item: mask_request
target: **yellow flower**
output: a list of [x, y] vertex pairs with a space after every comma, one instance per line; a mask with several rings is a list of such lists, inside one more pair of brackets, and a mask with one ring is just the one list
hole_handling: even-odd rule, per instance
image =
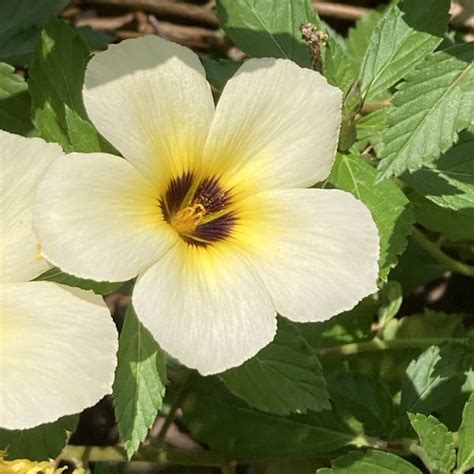
[[[54, 461], [31, 461], [27, 459], [5, 460], [4, 458], [6, 454], [4, 451], [0, 451], [0, 474], [60, 474], [65, 473], [67, 467], [57, 468], [56, 469]], [[72, 471], [71, 474], [85, 474], [85, 470], [82, 468], [77, 468]]]
[[[0, 214], [1, 219], [0, 238], [0, 378], [0, 427], [10, 429], [27, 429], [43, 423], [52, 422], [62, 416], [77, 413], [94, 404], [111, 390], [116, 362], [117, 336], [116, 329], [102, 300], [88, 292], [79, 292], [80, 298], [72, 294], [77, 292], [50, 282], [30, 281], [48, 269], [47, 261], [38, 257], [38, 244], [32, 226], [33, 207], [38, 183], [51, 163], [64, 159], [60, 147], [37, 138], [26, 138], [0, 131], [0, 193], [1, 197]], [[20, 461], [16, 461], [15, 468], [22, 466]]]
[[327, 178], [334, 159], [341, 118], [341, 92], [316, 72], [298, 67], [292, 61], [266, 58], [248, 60], [226, 86], [216, 107], [200, 61], [190, 50], [153, 36], [122, 42], [95, 56], [88, 65], [83, 95], [88, 115], [101, 133], [121, 152], [125, 159], [103, 154], [73, 154], [52, 164], [39, 189], [35, 220], [44, 255], [68, 273], [98, 280], [119, 281], [138, 276], [132, 300], [138, 316], [166, 351], [203, 374], [217, 373], [244, 362], [272, 340], [276, 332], [276, 313], [295, 321], [321, 321], [352, 307], [362, 298], [376, 290], [379, 238], [368, 208], [347, 193], [337, 190], [305, 189]]
[[12, 474], [16, 473], [21, 474], [61, 474], [67, 468], [56, 469], [53, 461], [46, 461], [36, 462], [25, 459], [17, 459], [8, 461], [4, 459], [6, 453], [0, 450], [0, 474]]

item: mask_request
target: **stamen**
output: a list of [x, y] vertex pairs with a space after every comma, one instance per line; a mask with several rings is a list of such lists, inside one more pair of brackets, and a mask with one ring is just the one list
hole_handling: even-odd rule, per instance
[[198, 181], [193, 173], [188, 172], [171, 181], [165, 194], [160, 200], [160, 205], [165, 219], [175, 230], [186, 243], [197, 246], [206, 246], [226, 238], [230, 235], [236, 221], [235, 213], [229, 207], [231, 200], [231, 193], [222, 187], [217, 178], [213, 177], [208, 177]]
[[206, 210], [202, 204], [196, 203], [181, 210], [176, 213], [171, 219], [171, 224], [179, 234], [192, 234], [196, 229], [199, 224], [206, 213]]

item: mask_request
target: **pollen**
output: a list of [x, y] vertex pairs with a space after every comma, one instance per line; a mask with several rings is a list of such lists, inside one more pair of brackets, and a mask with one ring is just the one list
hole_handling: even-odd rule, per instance
[[189, 235], [194, 233], [198, 226], [201, 222], [206, 213], [206, 210], [202, 204], [196, 203], [192, 205], [184, 208], [171, 217], [170, 222], [176, 231], [181, 235]]

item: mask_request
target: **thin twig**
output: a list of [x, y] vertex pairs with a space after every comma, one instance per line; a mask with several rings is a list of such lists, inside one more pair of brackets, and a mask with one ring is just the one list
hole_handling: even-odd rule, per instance
[[427, 237], [415, 227], [412, 234], [417, 243], [425, 249], [430, 255], [449, 269], [457, 273], [465, 275], [470, 277], [474, 277], [474, 266], [469, 265], [455, 259], [444, 253], [438, 245]]
[[347, 5], [338, 3], [326, 2], [321, 2], [317, 0], [313, 0], [312, 5], [315, 10], [318, 14], [322, 16], [338, 18], [352, 21], [356, 21], [371, 11], [371, 10], [366, 8], [354, 6]]
[[131, 8], [135, 10], [141, 10], [159, 15], [176, 17], [194, 23], [201, 23], [213, 28], [218, 28], [219, 24], [217, 17], [211, 9], [197, 5], [185, 3], [174, 2], [170, 0], [85, 0], [85, 3], [94, 4], [109, 4]]
[[166, 417], [164, 423], [159, 432], [156, 439], [156, 443], [159, 445], [163, 443], [166, 436], [168, 430], [174, 421], [176, 416], [177, 411], [180, 407], [189, 388], [189, 384], [192, 373], [190, 369], [186, 374], [183, 379], [180, 387], [177, 393], [174, 401], [171, 407], [170, 411]]
[[[195, 466], [220, 467], [229, 463], [229, 460], [221, 454], [213, 451], [203, 450], [179, 450], [162, 447], [157, 448], [153, 447], [142, 447], [132, 458], [133, 461], [140, 461]], [[106, 462], [124, 462], [128, 461], [127, 455], [125, 449], [120, 447], [77, 446], [75, 445], [70, 445], [65, 447], [59, 456], [61, 460], [78, 463], [85, 465], [89, 462], [103, 461]]]
[[440, 337], [418, 338], [412, 337], [414, 338], [409, 338], [389, 340], [385, 341], [378, 338], [375, 338], [369, 341], [365, 341], [356, 343], [352, 343], [324, 348], [318, 349], [318, 355], [323, 357], [326, 356], [348, 356], [368, 352], [392, 350], [415, 349], [423, 349], [434, 345], [438, 345], [448, 340], [452, 342], [462, 342], [466, 339], [460, 338], [449, 338], [449, 339]]

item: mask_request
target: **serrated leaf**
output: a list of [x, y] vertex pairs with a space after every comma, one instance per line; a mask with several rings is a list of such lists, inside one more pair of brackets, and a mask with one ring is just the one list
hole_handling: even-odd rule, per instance
[[405, 416], [408, 411], [427, 415], [438, 409], [447, 405], [453, 399], [453, 394], [460, 392], [462, 384], [465, 379], [463, 372], [465, 364], [458, 364], [458, 354], [453, 353], [453, 348], [448, 344], [441, 349], [437, 346], [432, 346], [425, 350], [417, 359], [412, 361], [408, 367], [402, 382], [402, 386], [400, 410], [401, 417], [400, 424], [403, 434], [406, 430], [408, 418]]
[[230, 393], [216, 377], [194, 377], [182, 407], [184, 423], [194, 436], [201, 441], [206, 442], [210, 447], [230, 456], [235, 459], [283, 458], [283, 457], [312, 455], [340, 448], [354, 442], [359, 439], [335, 412], [308, 413], [307, 415], [294, 415], [290, 417], [281, 417], [261, 412], [251, 408], [241, 400]]
[[127, 309], [124, 323], [119, 340], [118, 362], [113, 387], [113, 396], [116, 416], [119, 432], [125, 442], [124, 446], [129, 458], [136, 452], [160, 410], [165, 392], [166, 374], [164, 354], [149, 332], [139, 321], [131, 305]]
[[474, 393], [471, 394], [463, 410], [462, 422], [458, 432], [458, 444], [457, 467], [457, 473], [462, 473], [474, 468]]
[[327, 473], [340, 474], [378, 474], [382, 473], [387, 474], [421, 474], [421, 471], [407, 461], [391, 453], [381, 451], [369, 450], [365, 452], [357, 451], [351, 451], [343, 456], [335, 459], [332, 463], [332, 469], [318, 469], [317, 474]]
[[59, 143], [66, 152], [77, 151], [87, 152], [98, 151], [112, 152], [113, 150], [98, 134], [94, 127], [88, 121], [82, 98], [82, 88], [84, 79], [85, 69], [90, 56], [90, 52], [79, 34], [73, 31], [65, 21], [52, 18], [45, 26], [40, 35], [31, 66], [29, 83], [33, 109], [33, 121], [41, 137], [47, 140]]
[[28, 135], [33, 129], [30, 112], [31, 102], [27, 84], [23, 78], [15, 73], [13, 67], [4, 63], [0, 63], [0, 129], [22, 135]]
[[262, 350], [255, 356], [239, 367], [227, 371], [220, 375], [221, 380], [232, 393], [246, 401], [250, 406], [266, 412], [282, 415], [287, 415], [291, 413], [305, 413], [309, 410], [319, 411], [330, 409], [329, 396], [326, 387], [326, 382], [316, 353], [306, 342], [299, 333], [297, 326], [281, 317], [278, 322], [278, 332], [273, 342]]
[[407, 190], [406, 193], [414, 207], [416, 221], [431, 231], [443, 234], [448, 240], [457, 241], [470, 240], [474, 239], [474, 209], [464, 209], [456, 211], [438, 206], [432, 202], [414, 192]]
[[356, 121], [357, 131], [357, 142], [355, 146], [358, 153], [362, 153], [365, 148], [370, 144], [378, 157], [382, 143], [382, 133], [385, 129], [388, 112], [388, 108], [381, 108], [366, 115]]
[[458, 132], [468, 127], [473, 118], [474, 92], [474, 77], [471, 71], [474, 58], [474, 44], [462, 44], [433, 54], [414, 71], [406, 77], [406, 81], [399, 88], [393, 99], [393, 106], [388, 115], [388, 124], [383, 135], [382, 160], [378, 168], [379, 180], [394, 176], [398, 176], [407, 170], [412, 172], [433, 161], [449, 148], [456, 141]]
[[69, 286], [76, 287], [86, 290], [91, 290], [95, 293], [101, 295], [106, 295], [117, 291], [125, 282], [98, 282], [91, 280], [79, 278], [69, 274], [62, 272], [59, 268], [55, 267], [48, 270], [36, 278], [34, 280], [43, 281], [50, 281]]
[[387, 282], [382, 288], [379, 294], [380, 303], [381, 303], [378, 313], [379, 325], [382, 328], [388, 324], [397, 314], [401, 306], [403, 300], [402, 289], [400, 284], [397, 281], [393, 280]]
[[317, 25], [319, 23], [313, 11], [309, 0], [288, 0], [283, 2], [279, 0], [217, 0], [217, 12], [224, 30], [229, 37], [245, 52], [252, 57], [270, 57], [290, 59], [304, 67], [310, 67], [311, 63], [308, 45], [301, 38], [300, 25], [308, 21]]
[[404, 251], [407, 245], [407, 235], [410, 233], [414, 217], [408, 200], [394, 182], [375, 183], [376, 170], [372, 167], [359, 156], [338, 154], [330, 175], [329, 181], [333, 186], [351, 193], [365, 204], [371, 212], [378, 229], [380, 238], [379, 277], [385, 281], [391, 268], [396, 265], [398, 255]]
[[376, 10], [372, 10], [370, 13], [365, 15], [357, 21], [355, 27], [349, 29], [348, 37], [346, 43], [349, 58], [352, 69], [357, 76], [358, 76], [362, 63], [364, 57], [368, 48], [371, 36], [374, 30], [382, 17], [382, 13]]
[[451, 148], [443, 155], [432, 163], [412, 174], [405, 173], [402, 178], [410, 186], [419, 193], [439, 206], [455, 210], [470, 209], [474, 211], [474, 133], [461, 132], [459, 142]]
[[365, 55], [361, 71], [361, 89], [368, 99], [374, 98], [400, 80], [420, 62], [426, 55], [434, 50], [441, 42], [449, 21], [450, 0], [433, 0], [429, 2], [424, 2], [405, 0], [387, 10], [371, 35], [370, 42]]
[[357, 372], [338, 372], [330, 375], [327, 378], [330, 397], [338, 412], [346, 416], [347, 419], [354, 419], [363, 426], [363, 430], [365, 434], [376, 436], [383, 436], [389, 433], [392, 424], [394, 420], [394, 409], [391, 395], [386, 387], [382, 382], [371, 376]]
[[404, 295], [409, 295], [417, 288], [439, 277], [448, 269], [443, 265], [422, 247], [411, 237], [409, 237], [407, 248], [400, 257], [397, 265], [390, 274], [390, 277], [399, 281], [402, 286]]
[[76, 429], [79, 417], [75, 415], [62, 417], [56, 422], [44, 424], [28, 430], [10, 430], [0, 429], [0, 450], [7, 450], [7, 459], [14, 459], [25, 458], [35, 461], [43, 461], [48, 459], [57, 457], [66, 443], [67, 439], [67, 431], [72, 432]]
[[353, 342], [370, 339], [370, 329], [376, 314], [378, 306], [374, 299], [367, 297], [351, 310], [342, 313], [324, 322], [306, 323], [297, 324], [301, 334], [310, 345], [316, 350], [322, 348], [340, 345]]
[[422, 414], [413, 414], [409, 413], [409, 419], [420, 440], [421, 446], [426, 456], [420, 457], [425, 463], [430, 472], [434, 474], [449, 474], [454, 467], [456, 458], [452, 434], [445, 425], [432, 416], [426, 416]]
[[346, 94], [356, 79], [356, 77], [351, 66], [349, 55], [334, 38], [330, 37], [326, 45], [323, 66], [323, 73], [329, 83], [339, 88]]
[[65, 0], [4, 0], [0, 2], [0, 59], [14, 65], [20, 66], [28, 63], [40, 30], [50, 15], [54, 15], [64, 4]]

